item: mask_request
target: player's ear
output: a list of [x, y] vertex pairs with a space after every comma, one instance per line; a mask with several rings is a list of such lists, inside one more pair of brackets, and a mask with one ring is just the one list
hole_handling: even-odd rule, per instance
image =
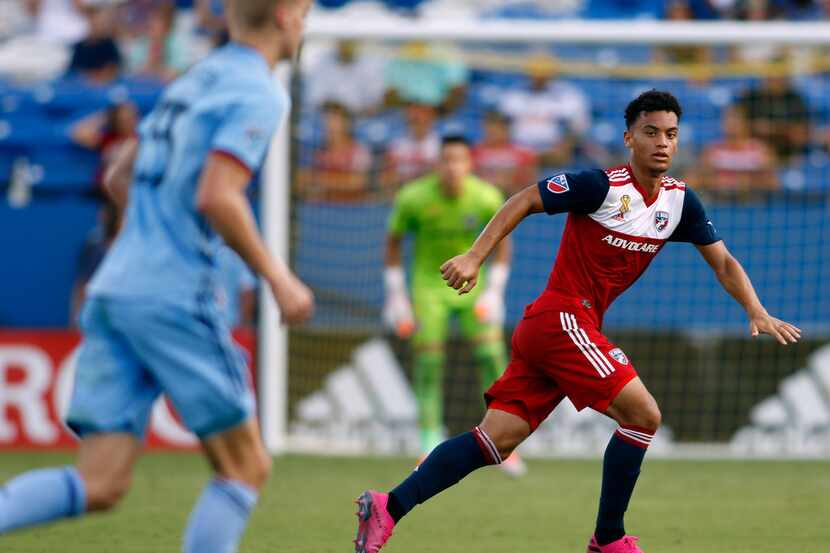
[[631, 142], [632, 138], [631, 133], [629, 130], [625, 130], [624, 133], [624, 143], [627, 148], [631, 148]]

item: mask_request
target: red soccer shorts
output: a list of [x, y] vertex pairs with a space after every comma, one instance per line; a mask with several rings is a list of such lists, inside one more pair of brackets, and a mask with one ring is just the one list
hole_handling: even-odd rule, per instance
[[526, 309], [525, 314], [513, 333], [511, 360], [505, 372], [484, 395], [489, 408], [505, 411], [523, 418], [534, 431], [566, 395], [578, 410], [589, 407], [604, 413], [624, 386], [637, 375], [628, 358], [600, 332], [591, 309], [582, 306], [579, 301], [554, 297], [548, 294], [544, 294]]

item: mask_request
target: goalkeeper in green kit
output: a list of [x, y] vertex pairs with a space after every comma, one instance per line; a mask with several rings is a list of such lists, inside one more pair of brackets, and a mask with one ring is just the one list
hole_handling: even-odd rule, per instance
[[[472, 175], [472, 157], [469, 143], [462, 136], [448, 136], [443, 139], [436, 172], [404, 185], [396, 197], [388, 225], [384, 278], [386, 291], [383, 319], [402, 338], [412, 338], [414, 353], [413, 386], [417, 401], [422, 457], [444, 440], [442, 387], [445, 343], [451, 320], [454, 316], [464, 337], [472, 342], [482, 390], [486, 390], [502, 373], [507, 363], [502, 327], [504, 316], [504, 292], [509, 275], [510, 241], [503, 240], [494, 253], [487, 271], [481, 274], [478, 285], [470, 294], [460, 295], [445, 284], [439, 268], [444, 261], [466, 251], [482, 229], [503, 203], [504, 197], [496, 187]], [[407, 233], [413, 237], [413, 253], [411, 277], [411, 302], [402, 265], [402, 240]], [[524, 462], [515, 454], [499, 466], [510, 475], [518, 476], [526, 471]]]

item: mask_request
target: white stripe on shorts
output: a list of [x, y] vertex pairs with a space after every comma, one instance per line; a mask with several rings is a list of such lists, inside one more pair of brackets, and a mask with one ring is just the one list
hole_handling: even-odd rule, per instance
[[614, 370], [607, 361], [598, 352], [595, 345], [587, 339], [587, 335], [583, 336], [577, 333], [582, 329], [579, 329], [575, 319], [571, 314], [560, 312], [560, 319], [563, 329], [578, 348], [585, 356], [601, 377], [604, 378], [610, 374]]
[[582, 342], [589, 350], [593, 352], [595, 356], [603, 367], [607, 370], [609, 374], [615, 371], [614, 367], [602, 353], [596, 345], [592, 342], [590, 340], [586, 332], [582, 329], [578, 327], [577, 322], [574, 315], [569, 314], [576, 332], [578, 336], [581, 336]]

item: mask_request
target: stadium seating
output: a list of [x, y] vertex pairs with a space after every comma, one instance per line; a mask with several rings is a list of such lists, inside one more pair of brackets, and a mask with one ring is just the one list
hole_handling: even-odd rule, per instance
[[[64, 221], [74, 221], [70, 235], [82, 236], [96, 222], [90, 206], [79, 197], [92, 191], [98, 166], [97, 156], [70, 143], [69, 127], [82, 116], [128, 98], [146, 113], [161, 92], [159, 82], [132, 77], [98, 88], [72, 79], [22, 86], [0, 80], [0, 190], [7, 190], [15, 167], [26, 169], [34, 203], [21, 211], [3, 206], [11, 214], [33, 213], [32, 217], [3, 218], [7, 237], [19, 233], [33, 236], [48, 217], [39, 215], [65, 204]], [[820, 198], [830, 187], [830, 153], [817, 151], [778, 170], [784, 189], [804, 196], [782, 194], [750, 205], [712, 205], [712, 216], [739, 257], [745, 261], [765, 300], [782, 315], [817, 321], [827, 320], [830, 306], [819, 285], [830, 277], [830, 260], [826, 204]], [[299, 205], [296, 261], [301, 274], [324, 294], [315, 324], [324, 327], [353, 324], [367, 328], [375, 327], [381, 298], [380, 274], [383, 230], [388, 206], [371, 204], [350, 206], [314, 204]], [[717, 285], [692, 249], [670, 246], [643, 280], [608, 315], [608, 322], [616, 326], [675, 325], [687, 320], [718, 321], [727, 327], [742, 320], [739, 308], [716, 289]], [[591, 137], [620, 157], [621, 112], [632, 95], [653, 85], [671, 89], [688, 108], [683, 122], [685, 143], [692, 157], [720, 135], [720, 113], [745, 89], [758, 83], [757, 77], [718, 78], [701, 87], [686, 79], [668, 77], [658, 80], [582, 76], [568, 79], [593, 99]], [[509, 321], [515, 322], [523, 307], [541, 288], [561, 231], [562, 219], [536, 219], [525, 222], [516, 234], [516, 266], [511, 283]], [[526, 81], [520, 73], [477, 67], [472, 71], [466, 103], [455, 113], [439, 121], [440, 132], [462, 132], [474, 141], [481, 136], [481, 114], [495, 106], [504, 92]], [[23, 310], [15, 309], [1, 315], [4, 323], [29, 325], [65, 325], [65, 310], [48, 309], [47, 303], [67, 305], [70, 276], [41, 283], [47, 293], [33, 297]], [[387, 144], [406, 131], [401, 112], [392, 111], [356, 120], [355, 136], [379, 155]], [[830, 74], [796, 77], [795, 84], [806, 97], [816, 126], [830, 123]], [[39, 245], [39, 258], [23, 255], [29, 269], [49, 273], [47, 258], [74, 259], [79, 239], [63, 242], [45, 241]], [[297, 131], [301, 161], [323, 142], [319, 116], [304, 107]], [[648, 301], [652, 289], [667, 289], [679, 282], [683, 299], [675, 309], [649, 310], [647, 320], [636, 307]], [[28, 281], [4, 271], [0, 283], [10, 295], [26, 293]], [[592, 53], [578, 45], [556, 51], [565, 59], [583, 59]], [[758, 234], [747, 224], [764, 220], [765, 251], [757, 249]], [[804, 266], [794, 287], [779, 268]], [[694, 300], [699, 295], [724, 298], [722, 303], [701, 303]], [[337, 309], [355, 300], [363, 309]], [[322, 265], [320, 251], [327, 253], [330, 265]], [[540, 238], [549, 246], [538, 251]]]

